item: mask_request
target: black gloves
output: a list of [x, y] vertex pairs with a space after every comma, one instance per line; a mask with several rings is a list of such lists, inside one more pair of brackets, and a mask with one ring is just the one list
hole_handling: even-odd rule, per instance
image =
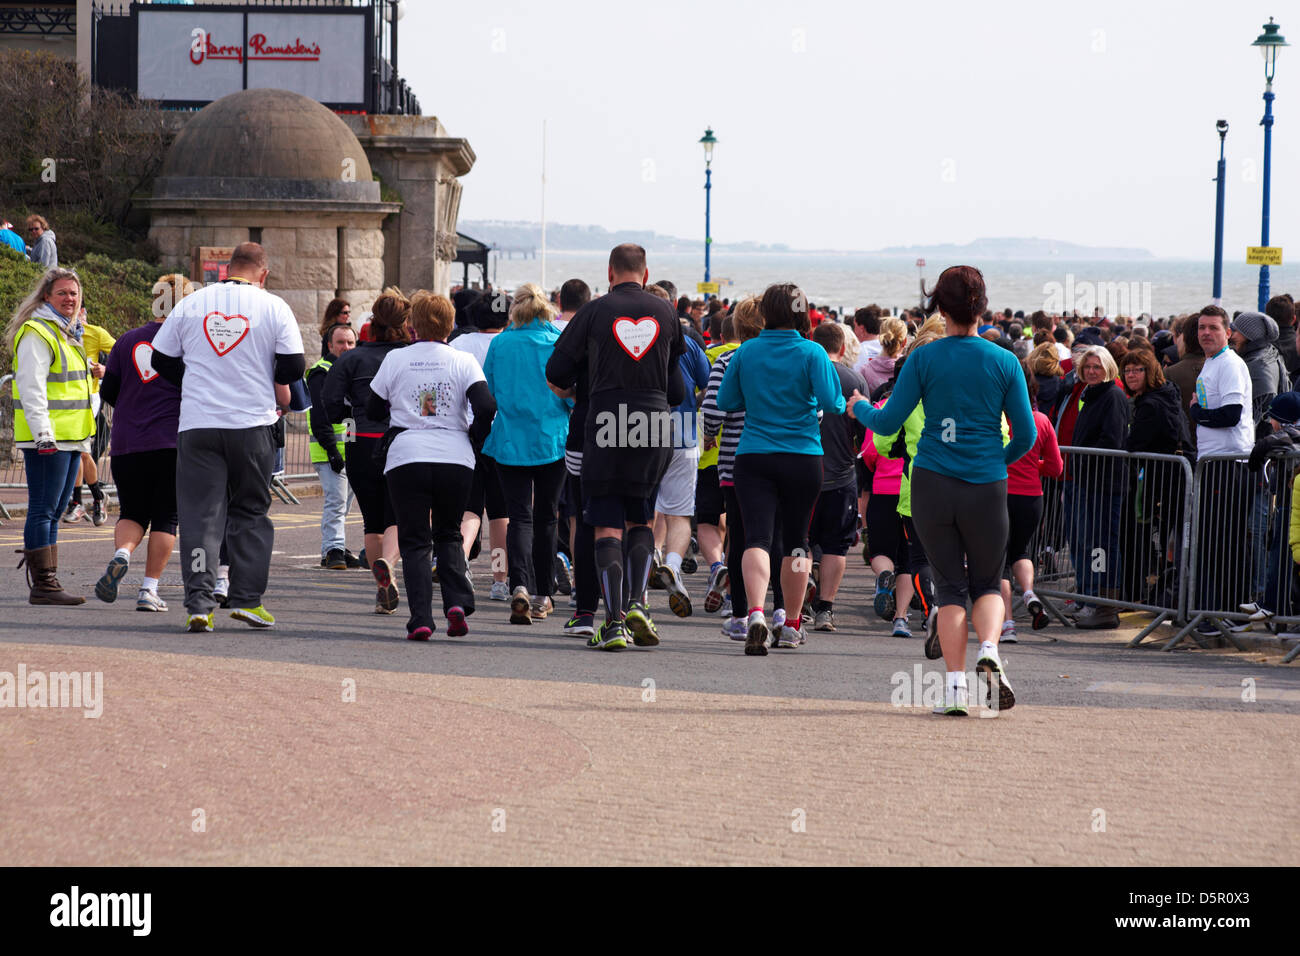
[[327, 456], [328, 462], [332, 470], [337, 474], [343, 472], [345, 465], [345, 461], [343, 456], [336, 447], [327, 449]]

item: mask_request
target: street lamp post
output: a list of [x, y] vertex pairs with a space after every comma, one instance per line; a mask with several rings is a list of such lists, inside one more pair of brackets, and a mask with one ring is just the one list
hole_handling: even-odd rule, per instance
[[1225, 140], [1228, 129], [1228, 121], [1220, 119], [1215, 125], [1220, 137], [1220, 155], [1217, 166], [1216, 185], [1216, 211], [1213, 286], [1212, 300], [1215, 305], [1222, 305], [1223, 222], [1224, 218], [1225, 160], [1224, 152]]
[[[1265, 64], [1266, 88], [1264, 93], [1265, 111], [1261, 124], [1264, 128], [1264, 158], [1261, 245], [1265, 247], [1269, 246], [1269, 217], [1271, 161], [1271, 135], [1273, 123], [1272, 104], [1274, 97], [1272, 86], [1277, 56], [1281, 47], [1289, 45], [1278, 32], [1279, 27], [1270, 16], [1270, 23], [1263, 25], [1263, 32], [1252, 45], [1260, 48]], [[1269, 297], [1269, 267], [1265, 264], [1260, 266], [1258, 311], [1264, 311]]]
[[[709, 283], [710, 277], [711, 225], [710, 221], [711, 207], [711, 161], [717, 141], [713, 134], [711, 127], [709, 127], [699, 142], [703, 146], [706, 159], [706, 218], [705, 259], [704, 282]], [[710, 294], [706, 292], [704, 297], [708, 298]]]

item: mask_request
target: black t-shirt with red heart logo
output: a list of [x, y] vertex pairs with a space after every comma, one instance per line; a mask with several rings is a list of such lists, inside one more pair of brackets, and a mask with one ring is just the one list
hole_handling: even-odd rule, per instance
[[[614, 286], [609, 293], [584, 305], [563, 330], [546, 369], [548, 380], [563, 389], [576, 383], [581, 369], [586, 367], [588, 407], [585, 425], [582, 478], [584, 495], [653, 496], [671, 457], [671, 442], [661, 448], [662, 429], [657, 426], [658, 419], [642, 417], [669, 412], [669, 377], [684, 349], [681, 327], [672, 304], [646, 292], [638, 283], [628, 282]], [[575, 419], [569, 428], [584, 427]]]

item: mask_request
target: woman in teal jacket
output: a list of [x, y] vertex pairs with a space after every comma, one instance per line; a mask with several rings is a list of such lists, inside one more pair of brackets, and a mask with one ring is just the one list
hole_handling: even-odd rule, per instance
[[561, 332], [552, 321], [556, 311], [542, 290], [529, 282], [514, 294], [508, 327], [494, 338], [484, 359], [484, 376], [497, 405], [497, 414], [482, 452], [497, 462], [508, 511], [507, 550], [509, 584], [512, 590], [510, 623], [525, 625], [545, 618], [552, 608], [553, 566], [556, 544], [558, 501], [564, 478], [564, 453], [569, 424], [569, 404], [555, 395], [546, 382], [545, 367]]

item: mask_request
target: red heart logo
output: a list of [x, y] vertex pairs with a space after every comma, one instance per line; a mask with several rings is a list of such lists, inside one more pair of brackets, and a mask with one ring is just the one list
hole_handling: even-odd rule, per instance
[[158, 376], [158, 372], [152, 367], [152, 357], [154, 350], [150, 342], [144, 341], [136, 344], [132, 351], [133, 364], [142, 383], [148, 383]]
[[660, 329], [657, 320], [649, 315], [636, 320], [625, 317], [618, 317], [613, 324], [613, 334], [620, 345], [629, 356], [637, 361], [648, 351], [657, 339]]
[[227, 315], [219, 311], [214, 311], [205, 315], [203, 322], [205, 336], [218, 356], [224, 356], [244, 339], [249, 332], [250, 326], [248, 318], [242, 315]]

